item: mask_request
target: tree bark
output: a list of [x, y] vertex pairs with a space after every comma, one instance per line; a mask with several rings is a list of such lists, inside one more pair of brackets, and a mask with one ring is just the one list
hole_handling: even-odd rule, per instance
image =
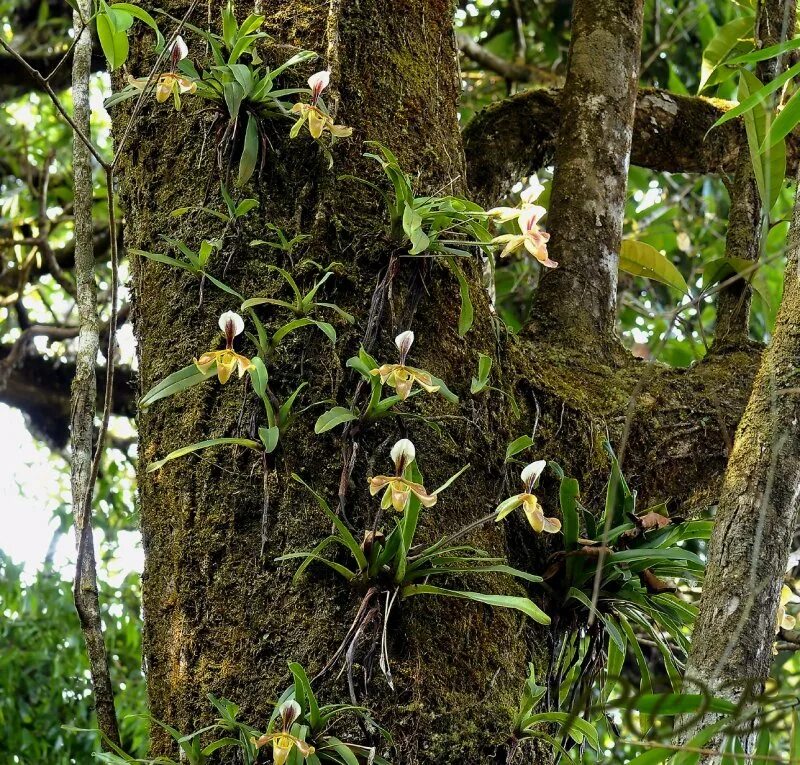
[[[313, 676], [341, 642], [361, 596], [328, 573], [313, 568], [297, 588], [291, 585], [292, 568], [272, 562], [280, 554], [311, 548], [330, 527], [289, 475], [295, 471], [333, 502], [343, 474], [341, 456], [352, 457], [345, 513], [361, 529], [374, 506], [364, 479], [388, 466], [388, 447], [401, 435], [413, 439], [427, 482], [434, 487], [469, 461], [473, 466], [425, 518], [420, 538], [431, 542], [490, 512], [519, 478], [503, 461], [508, 441], [533, 430], [537, 455], [555, 459], [582, 481], [582, 500], [591, 504], [601, 495], [608, 465], [597, 444], [629, 432], [626, 470], [644, 501], [666, 499], [695, 506], [713, 499], [728, 452], [725, 434], [736, 429], [757, 354], [743, 350], [679, 371], [641, 363], [591, 331], [570, 347], [549, 341], [544, 333], [501, 342], [496, 337], [477, 262], [464, 261], [475, 307], [475, 325], [465, 339], [458, 336], [458, 284], [438, 262], [399, 257], [384, 311], [369, 308], [397, 248], [387, 235], [385, 214], [375, 194], [338, 176], [352, 173], [383, 184], [377, 165], [363, 158], [361, 140], [377, 138], [395, 151], [422, 193], [464, 190], [465, 166], [456, 117], [459, 83], [449, 4], [440, 0], [370, 0], [323, 7], [284, 0], [270, 6], [264, 28], [276, 42], [260, 51], [266, 63], [277, 64], [301, 46], [324, 53], [314, 68], [331, 67], [338, 122], [355, 127], [354, 137], [334, 147], [334, 171], [306, 136], [290, 142], [286, 122], [263, 123], [269, 141], [266, 168], [245, 191], [261, 203], [226, 240], [224, 251], [209, 269], [236, 289], [246, 296], [277, 295], [282, 286], [267, 266], [281, 264], [309, 287], [317, 271], [306, 262], [247, 245], [273, 223], [290, 235], [310, 233], [303, 256], [325, 264], [338, 262], [336, 278], [325, 284], [326, 297], [357, 316], [355, 328], [339, 323], [336, 349], [318, 334], [292, 335], [270, 370], [270, 383], [284, 399], [302, 381], [310, 382], [298, 407], [328, 399], [347, 404], [356, 384], [343, 362], [366, 340], [379, 361], [394, 359], [393, 336], [402, 329], [416, 331], [412, 362], [443, 378], [462, 399], [457, 410], [437, 397], [417, 396], [408, 408], [447, 427], [448, 439], [413, 419], [389, 419], [351, 439], [312, 433], [314, 411], [298, 418], [262, 479], [260, 460], [224, 449], [145, 473], [146, 464], [183, 445], [214, 436], [250, 435], [260, 406], [244, 384], [209, 381], [140, 413], [140, 505], [146, 561], [143, 582], [145, 660], [152, 715], [188, 731], [210, 717], [206, 692], [235, 699], [249, 722], [266, 724], [273, 700], [289, 680], [287, 660], [301, 661]], [[393, 732], [398, 765], [501, 762], [529, 660], [542, 669], [549, 638], [507, 613], [440, 599], [404, 603], [389, 631], [396, 695], [376, 677], [364, 701]], [[183, 113], [150, 103], [139, 116], [120, 167], [129, 245], [161, 252], [163, 235], [185, 239], [191, 247], [220, 232], [201, 213], [171, 218], [173, 208], [218, 202], [213, 118], [187, 95]], [[604, 279], [588, 303], [593, 328], [608, 328], [613, 293], [610, 254], [618, 245], [635, 88], [638, 35], [630, 21], [640, 5], [610, 0], [598, 16], [603, 40], [623, 59], [625, 94], [602, 124], [606, 142], [618, 142], [619, 153], [593, 172], [592, 203], [604, 222], [601, 234], [575, 191], [573, 157], [565, 156], [567, 180], [550, 206], [565, 258], [586, 263]], [[142, 391], [215, 346], [218, 315], [237, 303], [207, 285], [201, 302], [195, 277], [134, 256], [132, 289]], [[478, 545], [539, 572], [548, 554], [529, 530], [491, 526], [475, 537]], [[468, 397], [479, 350], [494, 357], [493, 383], [516, 396], [523, 416], [516, 422], [500, 394]], [[592, 145], [573, 144], [578, 158], [599, 157], [594, 111], [568, 101], [577, 136], [590, 136]], [[347, 699], [345, 683], [327, 675], [318, 690], [329, 702]], [[146, 45], [135, 42], [129, 67], [136, 75], [146, 73]], [[574, 46], [580, 52], [593, 28], [581, 22], [574, 27]], [[153, 755], [168, 753], [171, 743], [155, 729]], [[583, 250], [566, 252], [575, 232], [587, 228]], [[272, 331], [287, 319], [277, 312], [263, 314]], [[127, 112], [113, 114], [116, 135], [126, 130]], [[490, 580], [484, 586], [509, 593], [510, 583]], [[558, 506], [552, 488], [542, 495], [550, 510]], [[187, 7], [176, 0], [167, 9], [179, 18]], [[583, 318], [570, 316], [566, 325], [581, 331]], [[608, 172], [613, 193], [599, 190]], [[721, 403], [716, 392], [732, 390]]]
[[[237, 700], [249, 721], [266, 726], [273, 700], [289, 680], [287, 661], [301, 661], [312, 676], [322, 668], [344, 637], [362, 595], [316, 568], [298, 588], [291, 585], [293, 567], [272, 562], [277, 555], [310, 548], [327, 534], [328, 523], [289, 475], [295, 471], [333, 502], [342, 471], [338, 436], [313, 434], [314, 411], [297, 419], [263, 481], [260, 461], [218, 450], [207, 459], [171, 463], [154, 475], [143, 472], [149, 462], [182, 445], [210, 437], [247, 433], [257, 405], [242, 383], [219, 388], [216, 380], [156, 405], [140, 415], [140, 503], [146, 563], [143, 584], [145, 658], [152, 714], [187, 730], [209, 714], [207, 691]], [[277, 262], [308, 282], [315, 270], [245, 244], [265, 235], [265, 222], [278, 223], [288, 234], [311, 233], [306, 255], [325, 264], [339, 261], [339, 276], [326, 285], [326, 296], [358, 317], [356, 329], [341, 324], [335, 351], [322, 336], [297, 333], [286, 343], [269, 380], [284, 399], [303, 379], [310, 384], [298, 407], [333, 397], [345, 404], [357, 383], [342, 363], [363, 341], [371, 299], [397, 247], [385, 235], [386, 221], [377, 194], [336, 176], [351, 173], [382, 183], [376, 163], [361, 156], [363, 139], [381, 139], [417, 179], [418, 193], [463, 190], [465, 172], [456, 117], [459, 83], [449, 1], [422, 0], [333, 3], [329, 9], [287, 1], [270, 4], [264, 29], [280, 44], [260, 53], [271, 64], [285, 59], [298, 46], [322, 52], [315, 69], [330, 67], [338, 104], [337, 121], [355, 127], [354, 137], [336, 146], [334, 170], [304, 134], [290, 143], [287, 123], [264, 124], [270, 141], [266, 169], [247, 194], [257, 194], [261, 206], [211, 269], [221, 278], [223, 262], [231, 257], [225, 280], [245, 295], [274, 294], [280, 287], [267, 265]], [[389, 629], [396, 696], [376, 677], [365, 700], [380, 721], [391, 725], [399, 763], [488, 762], [508, 737], [527, 661], [533, 658], [525, 624], [508, 613], [442, 599], [403, 603]], [[484, 400], [466, 401], [459, 411], [430, 396], [412, 409], [443, 422], [454, 440], [438, 438], [426, 425], [393, 418], [344, 447], [355, 454], [345, 513], [361, 529], [376, 503], [368, 495], [366, 477], [388, 468], [388, 447], [400, 436], [412, 437], [426, 479], [433, 487], [480, 454], [461, 487], [426, 516], [420, 539], [435, 540], [486, 514], [501, 491], [507, 413]], [[187, 218], [179, 231], [170, 210], [218, 199], [213, 145], [202, 152], [203, 116], [148, 106], [133, 129], [121, 171], [130, 245], [157, 251], [161, 234], [186, 238], [191, 245], [218, 232], [204, 220]], [[391, 340], [399, 330], [416, 330], [412, 362], [437, 374], [464, 396], [480, 350], [494, 354], [495, 342], [477, 263], [467, 263], [477, 317], [468, 342], [458, 337], [458, 285], [447, 269], [426, 259], [400, 258], [386, 311], [377, 314], [379, 337], [371, 352], [385, 361], [397, 355]], [[197, 281], [184, 273], [133, 258], [136, 324], [142, 391], [213, 346], [219, 312], [238, 306], [207, 286], [199, 304]], [[329, 701], [346, 701], [346, 684], [327, 675], [319, 691]], [[501, 530], [492, 526], [477, 537], [481, 548], [502, 552]], [[155, 730], [152, 754], [169, 751], [170, 743]], [[137, 74], [146, 70], [141, 49], [130, 65]], [[273, 331], [290, 317], [265, 314]], [[488, 582], [489, 588], [509, 592], [509, 582]], [[267, 519], [262, 523], [265, 486], [270, 498]], [[115, 115], [117, 134], [125, 128], [125, 116]], [[186, 8], [171, 3], [169, 10], [178, 17]]]
[[607, 345], [614, 332], [618, 262], [640, 61], [643, 5], [641, 0], [611, 0], [603, 3], [576, 1], [573, 7], [572, 36], [566, 81], [562, 97], [564, 113], [570, 116], [561, 122], [555, 156], [555, 168], [547, 226], [551, 236], [550, 257], [561, 265], [543, 276], [534, 301], [533, 319], [536, 332], [544, 331], [551, 338], [597, 337]]
[[797, 519], [800, 484], [800, 401], [797, 384], [797, 359], [800, 354], [800, 290], [798, 286], [798, 265], [800, 253], [800, 197], [797, 197], [791, 226], [783, 301], [778, 314], [774, 338], [765, 353], [749, 401], [738, 430], [726, 473], [708, 556], [707, 571], [686, 674], [691, 681], [689, 687], [702, 687], [713, 695], [737, 701], [745, 691], [758, 695], [767, 679], [772, 659], [771, 647], [775, 636], [778, 601]]

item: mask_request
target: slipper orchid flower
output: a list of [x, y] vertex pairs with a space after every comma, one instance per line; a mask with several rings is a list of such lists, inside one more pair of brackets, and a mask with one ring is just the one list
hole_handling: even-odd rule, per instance
[[440, 386], [434, 384], [432, 377], [429, 373], [423, 370], [405, 365], [406, 358], [414, 339], [414, 333], [408, 330], [395, 337], [395, 343], [400, 353], [399, 364], [385, 364], [378, 368], [370, 370], [371, 375], [380, 375], [381, 385], [386, 384], [395, 389], [402, 400], [406, 400], [410, 394], [414, 381], [429, 393], [439, 392]]
[[[523, 247], [544, 266], [550, 268], [556, 268], [559, 264], [548, 257], [547, 246], [550, 235], [539, 228], [538, 222], [546, 212], [545, 208], [537, 205], [530, 205], [519, 209], [519, 213], [516, 217], [522, 234], [505, 234], [495, 237], [492, 241], [493, 245], [505, 244], [500, 257], [508, 256]], [[503, 220], [511, 220], [513, 217], [503, 217], [507, 214], [501, 211], [517, 208], [494, 208], [498, 212], [490, 211]]]
[[546, 465], [546, 460], [539, 460], [526, 466], [522, 472], [521, 476], [525, 491], [509, 498], [500, 503], [496, 509], [496, 522], [501, 521], [518, 507], [522, 506], [527, 519], [532, 528], [536, 532], [557, 533], [561, 528], [561, 522], [556, 518], [544, 516], [543, 509], [537, 498], [532, 492], [538, 480]]
[[321, 94], [328, 87], [330, 80], [330, 70], [324, 70], [311, 75], [308, 80], [308, 84], [311, 90], [311, 100], [309, 104], [299, 102], [294, 104], [291, 111], [299, 115], [290, 132], [290, 138], [296, 137], [303, 125], [308, 122], [309, 132], [314, 139], [319, 139], [326, 128], [332, 136], [340, 138], [349, 137], [352, 133], [352, 128], [335, 124], [333, 119], [321, 103]]
[[418, 498], [423, 507], [429, 508], [436, 504], [437, 498], [436, 494], [429, 494], [425, 488], [420, 484], [410, 481], [404, 477], [405, 469], [415, 460], [415, 447], [409, 439], [401, 439], [393, 447], [390, 454], [395, 466], [395, 476], [378, 475], [369, 479], [370, 493], [372, 497], [385, 488], [381, 503], [381, 509], [386, 509], [391, 506], [398, 512], [403, 512], [407, 506], [412, 492]]
[[[163, 103], [172, 95], [174, 99], [176, 110], [180, 110], [180, 95], [186, 93], [192, 94], [196, 92], [197, 86], [193, 80], [183, 75], [176, 73], [177, 64], [188, 55], [188, 48], [182, 37], [178, 36], [173, 43], [170, 50], [171, 71], [160, 74], [156, 81], [155, 92], [156, 99], [159, 103]], [[144, 90], [149, 78], [133, 78], [128, 76], [128, 84], [140, 90]]]
[[315, 748], [290, 733], [291, 727], [301, 714], [301, 709], [298, 703], [292, 699], [283, 703], [279, 710], [281, 722], [281, 730], [260, 737], [256, 742], [257, 749], [272, 741], [273, 747], [273, 765], [285, 765], [293, 749], [296, 748], [304, 761], [315, 752]]
[[220, 329], [224, 332], [226, 340], [226, 349], [206, 352], [193, 362], [203, 374], [209, 374], [215, 363], [220, 383], [225, 384], [232, 375], [234, 370], [238, 367], [238, 375], [240, 379], [251, 366], [250, 359], [235, 352], [233, 348], [233, 342], [235, 337], [242, 333], [244, 326], [244, 321], [239, 315], [229, 310], [221, 315], [219, 321]]

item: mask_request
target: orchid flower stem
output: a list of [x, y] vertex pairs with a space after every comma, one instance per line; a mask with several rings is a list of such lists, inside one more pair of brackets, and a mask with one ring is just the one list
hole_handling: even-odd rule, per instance
[[[417, 554], [408, 556], [408, 562], [414, 561], [439, 549], [453, 542], [471, 532], [471, 531], [484, 525], [496, 518], [496, 513], [493, 512], [488, 515], [481, 518], [475, 521], [436, 543], [430, 547]], [[419, 548], [422, 545], [418, 545], [411, 549]]]

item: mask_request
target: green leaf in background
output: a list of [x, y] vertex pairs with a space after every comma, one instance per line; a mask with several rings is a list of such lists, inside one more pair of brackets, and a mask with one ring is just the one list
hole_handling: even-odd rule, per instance
[[[768, 212], [772, 208], [780, 193], [786, 172], [786, 145], [782, 137], [768, 146], [764, 147], [766, 137], [771, 131], [771, 113], [762, 104], [758, 104], [744, 114], [744, 120], [749, 149], [753, 166], [754, 174], [763, 205]], [[742, 70], [739, 85], [740, 95], [745, 99], [763, 87], [759, 79], [747, 70]]]
[[798, 89], [780, 111], [775, 119], [772, 123], [767, 136], [760, 148], [760, 152], [766, 152], [770, 147], [774, 147], [793, 131], [800, 121], [800, 91]]
[[619, 269], [635, 276], [640, 276], [663, 283], [677, 290], [683, 294], [688, 294], [688, 287], [685, 280], [674, 264], [651, 245], [633, 240], [627, 239], [622, 242], [619, 258]]
[[109, 9], [107, 5], [103, 3], [100, 11], [96, 17], [96, 26], [99, 40], [104, 54], [108, 62], [110, 71], [114, 71], [124, 64], [128, 57], [129, 45], [126, 31], [133, 22], [133, 16], [123, 11]]
[[703, 282], [706, 289], [712, 285], [722, 282], [738, 274], [742, 275], [743, 279], [748, 282], [753, 289], [765, 303], [768, 307], [770, 305], [769, 294], [769, 288], [764, 284], [760, 273], [761, 267], [753, 262], [742, 258], [724, 257], [708, 262], [703, 268]]
[[715, 36], [709, 43], [703, 52], [700, 83], [698, 89], [699, 94], [706, 88], [719, 82], [724, 75], [717, 73], [717, 69], [743, 40], [749, 38], [752, 44], [754, 17], [750, 16], [736, 19], [720, 27]]
[[741, 102], [735, 107], [725, 112], [712, 126], [711, 130], [733, 119], [742, 115], [759, 104], [765, 103], [770, 95], [781, 88], [788, 82], [800, 73], [800, 61], [769, 82], [760, 89]]
[[250, 439], [225, 437], [226, 438], [215, 438], [206, 440], [182, 447], [170, 453], [164, 458], [150, 464], [147, 468], [148, 473], [159, 469], [168, 462], [194, 452], [219, 445], [237, 445], [261, 451], [261, 445], [257, 442]]

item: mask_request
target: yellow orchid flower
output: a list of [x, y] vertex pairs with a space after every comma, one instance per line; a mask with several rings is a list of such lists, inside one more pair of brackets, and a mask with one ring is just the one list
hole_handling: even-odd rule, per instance
[[433, 383], [432, 376], [426, 371], [405, 365], [406, 356], [414, 340], [414, 333], [409, 330], [398, 335], [395, 339], [395, 343], [400, 353], [399, 364], [385, 364], [378, 368], [369, 371], [371, 375], [380, 375], [381, 384], [386, 384], [395, 389], [402, 400], [407, 399], [415, 382], [430, 394], [439, 391], [440, 386]]
[[226, 337], [226, 349], [207, 352], [201, 355], [199, 359], [194, 360], [195, 365], [204, 374], [209, 374], [215, 363], [220, 383], [225, 384], [238, 366], [238, 375], [240, 379], [251, 366], [250, 359], [233, 351], [233, 339], [244, 330], [244, 322], [238, 314], [228, 311], [220, 316], [219, 325]]
[[542, 265], [549, 268], [556, 268], [559, 264], [549, 258], [547, 250], [547, 243], [550, 237], [548, 233], [541, 231], [537, 223], [546, 212], [545, 208], [537, 205], [525, 205], [521, 208], [495, 208], [489, 211], [489, 215], [494, 215], [502, 221], [507, 221], [516, 218], [521, 230], [521, 234], [505, 234], [495, 237], [491, 242], [496, 245], [505, 244], [500, 257], [507, 256], [522, 248], [526, 249]]
[[271, 742], [273, 746], [273, 765], [285, 765], [292, 749], [296, 748], [305, 761], [316, 749], [290, 733], [292, 724], [299, 718], [301, 711], [299, 704], [292, 699], [283, 703], [280, 708], [281, 730], [262, 736], [255, 742], [257, 749]]
[[290, 131], [290, 138], [296, 137], [304, 124], [308, 122], [309, 132], [314, 139], [319, 139], [327, 128], [332, 136], [339, 138], [349, 137], [352, 133], [352, 128], [335, 124], [333, 119], [321, 103], [321, 94], [328, 86], [330, 79], [330, 70], [324, 70], [311, 75], [308, 79], [308, 84], [311, 89], [311, 102], [307, 104], [298, 102], [291, 109], [292, 113], [300, 115]]
[[561, 528], [561, 523], [559, 519], [545, 516], [543, 509], [537, 498], [532, 492], [537, 481], [546, 465], [546, 461], [540, 460], [527, 465], [522, 472], [521, 476], [525, 491], [509, 498], [500, 503], [496, 509], [496, 522], [501, 521], [518, 507], [522, 506], [526, 517], [530, 525], [535, 532], [557, 533]]
[[[172, 67], [171, 71], [160, 74], [156, 81], [155, 92], [156, 100], [160, 103], [165, 102], [171, 95], [174, 97], [176, 109], [180, 109], [180, 94], [188, 93], [192, 94], [196, 92], [197, 86], [193, 80], [181, 74], [177, 74], [175, 70], [179, 62], [188, 55], [188, 49], [182, 37], [178, 36], [169, 50]], [[149, 78], [135, 78], [128, 76], [128, 84], [142, 91], [147, 84]]]
[[797, 622], [795, 617], [786, 613], [786, 605], [794, 599], [794, 592], [785, 584], [782, 588], [777, 614], [776, 625], [776, 633], [781, 629], [789, 631], [794, 630]]
[[308, 121], [309, 132], [313, 138], [319, 139], [326, 128], [334, 136], [338, 138], [349, 137], [353, 131], [351, 127], [335, 124], [332, 118], [317, 107], [312, 105], [298, 102], [293, 105], [291, 112], [301, 115], [291, 129], [290, 136], [295, 137], [304, 123]]
[[398, 512], [403, 512], [407, 506], [412, 492], [418, 498], [423, 507], [429, 508], [436, 504], [437, 498], [436, 494], [429, 494], [423, 485], [407, 480], [404, 476], [404, 470], [415, 460], [415, 447], [409, 439], [401, 439], [395, 444], [390, 453], [396, 469], [394, 476], [379, 475], [368, 479], [371, 495], [375, 496], [380, 490], [386, 489], [381, 502], [381, 508], [386, 509], [391, 506]]

